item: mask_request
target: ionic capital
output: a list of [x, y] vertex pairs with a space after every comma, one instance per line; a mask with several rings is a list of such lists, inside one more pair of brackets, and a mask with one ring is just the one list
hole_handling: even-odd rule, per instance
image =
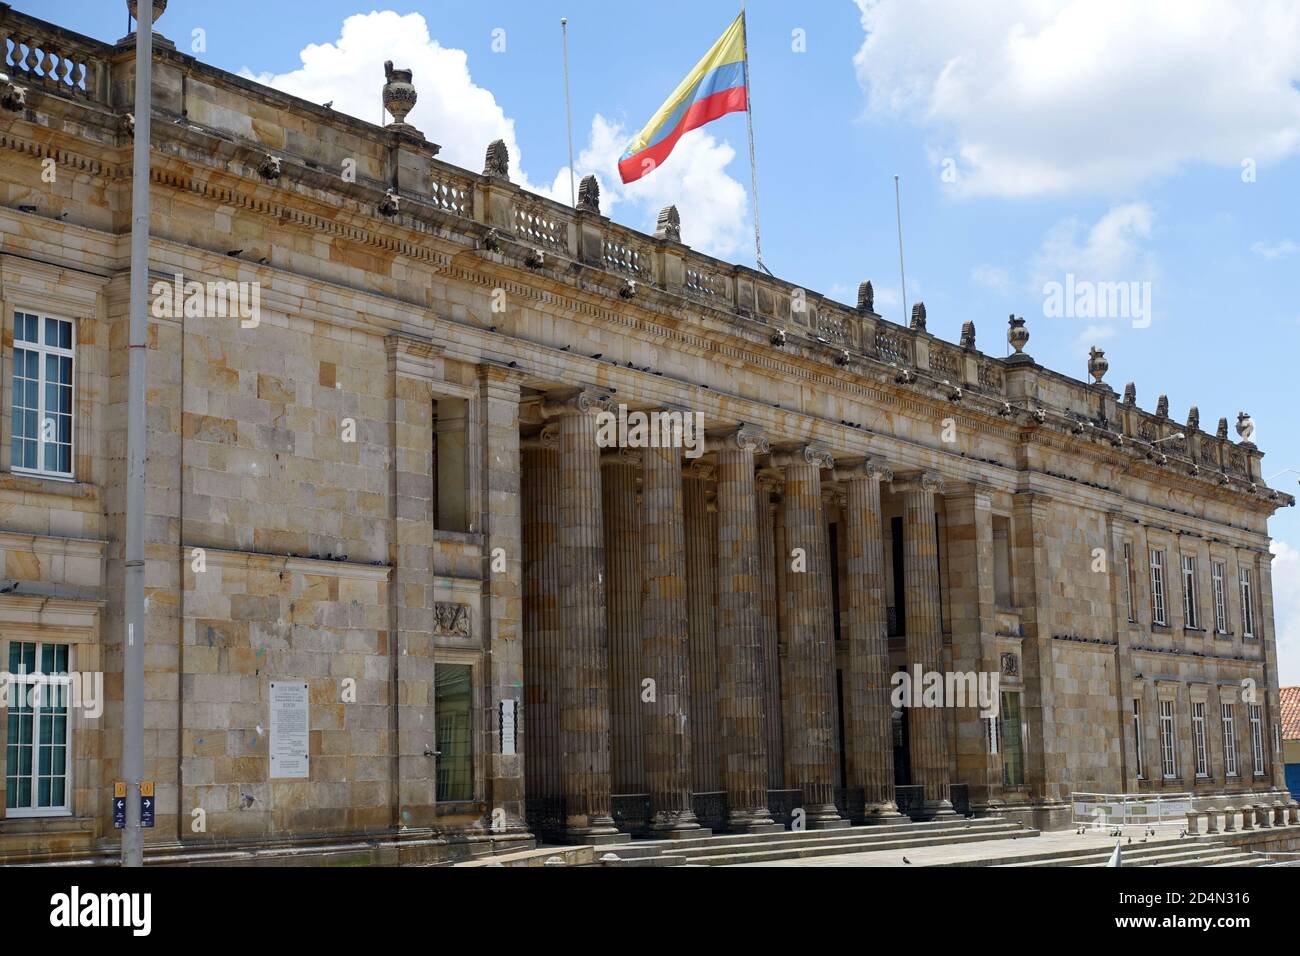
[[830, 451], [818, 445], [810, 444], [788, 451], [773, 453], [772, 462], [774, 466], [782, 468], [797, 466], [813, 465], [823, 470], [834, 468], [835, 463], [834, 458]]
[[861, 461], [837, 465], [835, 472], [835, 481], [869, 480], [880, 482], [890, 482], [895, 477], [891, 468], [875, 459], [868, 458]]
[[521, 440], [521, 448], [527, 450], [557, 450], [559, 446], [559, 428], [557, 424], [551, 423], [546, 425], [537, 433]]
[[573, 393], [548, 394], [541, 404], [542, 417], [549, 418], [565, 415], [587, 415], [610, 411], [613, 402], [607, 393], [594, 389], [583, 389]]
[[944, 490], [944, 480], [938, 472], [930, 471], [921, 471], [910, 473], [896, 477], [891, 486], [895, 493], [922, 491], [933, 494], [942, 494]]
[[770, 444], [765, 434], [761, 429], [750, 425], [742, 424], [735, 428], [708, 436], [707, 447], [709, 451], [747, 450], [757, 454], [767, 454], [770, 450]]
[[757, 471], [755, 479], [756, 486], [760, 491], [768, 494], [779, 493], [784, 489], [785, 481], [783, 473], [777, 468], [762, 468]]

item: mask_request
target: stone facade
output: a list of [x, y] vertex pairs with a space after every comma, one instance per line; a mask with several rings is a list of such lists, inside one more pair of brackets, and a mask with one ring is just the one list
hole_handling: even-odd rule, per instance
[[[153, 282], [248, 283], [260, 297], [257, 318], [155, 309], [149, 325], [145, 775], [157, 784], [157, 824], [146, 836], [152, 858], [291, 844], [386, 848], [387, 858], [426, 859], [545, 835], [586, 842], [712, 827], [833, 826], [907, 813], [1008, 812], [1044, 826], [1067, 821], [1070, 792], [1189, 792], [1221, 803], [1282, 788], [1267, 517], [1292, 499], [1263, 487], [1258, 448], [1145, 412], [1101, 383], [1083, 383], [1035, 364], [1016, 325], [1008, 360], [935, 337], [922, 319], [905, 328], [875, 314], [869, 286], [856, 309], [683, 246], [670, 208], [652, 236], [602, 218], [594, 198], [576, 211], [519, 190], [496, 143], [482, 176], [436, 160], [437, 147], [407, 123], [376, 127], [213, 69], [159, 41], [155, 69], [151, 267]], [[104, 674], [105, 712], [70, 716], [66, 805], [52, 813], [0, 811], [0, 859], [90, 858], [115, 852], [111, 799], [121, 745], [128, 281], [133, 44], [103, 45], [0, 6], [0, 38], [16, 44], [1, 69], [24, 94], [0, 111], [0, 314], [4, 317], [0, 429], [0, 645], [67, 645], [73, 670]], [[59, 476], [15, 466], [12, 417], [17, 314], [75, 323], [72, 471]], [[616, 407], [700, 414], [709, 436], [695, 459], [676, 448], [600, 449], [597, 415]], [[889, 675], [919, 666], [924, 672], [999, 675], [1000, 715], [989, 720], [976, 705], [894, 708]], [[267, 760], [270, 680], [308, 685], [310, 776], [273, 779]], [[435, 705], [452, 668], [469, 668], [466, 746]], [[1227, 773], [1223, 706], [1235, 715], [1236, 774]], [[442, 772], [463, 756], [464, 781]]]

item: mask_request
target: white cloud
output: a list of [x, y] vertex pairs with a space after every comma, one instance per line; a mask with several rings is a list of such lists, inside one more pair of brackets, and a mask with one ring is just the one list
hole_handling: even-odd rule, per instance
[[1014, 282], [1009, 271], [1004, 268], [986, 264], [979, 264], [971, 271], [971, 279], [978, 284], [983, 286], [1000, 295], [1007, 295], [1013, 290]]
[[1080, 279], [1097, 282], [1114, 281], [1134, 281], [1152, 278], [1156, 270], [1154, 255], [1147, 246], [1151, 237], [1155, 216], [1150, 206], [1142, 201], [1112, 207], [1094, 223], [1085, 227], [1075, 216], [1062, 220], [1048, 230], [1034, 262], [1035, 284], [1050, 280], [1061, 281], [1068, 272]]
[[930, 154], [955, 158], [960, 174], [953, 189], [964, 194], [1018, 196], [1075, 190], [1120, 191], [1194, 161], [1238, 168], [1246, 158], [1265, 165], [1300, 150], [1300, 5], [1274, 0], [1245, 4], [1231, 0], [1013, 0], [992, 4], [947, 0], [857, 0], [867, 36], [854, 61], [873, 113], [911, 117], [938, 140]]
[[[491, 91], [474, 83], [467, 52], [439, 44], [421, 13], [402, 15], [390, 10], [346, 17], [337, 39], [303, 48], [300, 69], [281, 74], [240, 71], [248, 78], [317, 103], [333, 102], [333, 109], [371, 122], [379, 122], [384, 60], [413, 70], [419, 101], [407, 120], [442, 148], [438, 158], [473, 171], [481, 170], [487, 144], [501, 138], [510, 152], [512, 181], [568, 205], [571, 196], [568, 166], [535, 184], [526, 171], [514, 124]], [[739, 250], [747, 233], [747, 195], [741, 183], [727, 174], [726, 167], [737, 155], [732, 147], [701, 130], [684, 136], [668, 162], [654, 174], [625, 188], [618, 179], [616, 163], [632, 133], [598, 114], [593, 119], [587, 145], [575, 162], [579, 174], [596, 173], [602, 188], [602, 212], [612, 216], [618, 208], [629, 225], [649, 230], [661, 207], [676, 202], [683, 215], [683, 241], [705, 252], [726, 257]]]
[[1300, 552], [1283, 540], [1273, 540], [1271, 547], [1274, 558], [1272, 564], [1272, 587], [1280, 682], [1286, 686], [1300, 684]]
[[1271, 260], [1290, 255], [1296, 252], [1300, 247], [1290, 239], [1285, 239], [1274, 243], [1256, 242], [1251, 247], [1252, 251], [1263, 258]]

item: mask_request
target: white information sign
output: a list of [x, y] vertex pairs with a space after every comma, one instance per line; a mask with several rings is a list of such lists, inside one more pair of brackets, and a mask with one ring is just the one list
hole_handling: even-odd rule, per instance
[[309, 778], [309, 742], [308, 685], [303, 682], [271, 681], [270, 689], [270, 778]]
[[501, 742], [501, 755], [514, 755], [516, 751], [516, 728], [515, 699], [506, 698], [500, 702], [501, 714], [500, 726]]

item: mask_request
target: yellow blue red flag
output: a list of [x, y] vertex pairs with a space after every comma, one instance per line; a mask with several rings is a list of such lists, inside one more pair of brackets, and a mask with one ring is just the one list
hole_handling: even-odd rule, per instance
[[745, 112], [748, 108], [748, 66], [746, 52], [745, 20], [743, 12], [692, 70], [632, 141], [619, 163], [619, 172], [624, 183], [630, 183], [643, 177], [665, 161], [683, 134], [732, 112]]

